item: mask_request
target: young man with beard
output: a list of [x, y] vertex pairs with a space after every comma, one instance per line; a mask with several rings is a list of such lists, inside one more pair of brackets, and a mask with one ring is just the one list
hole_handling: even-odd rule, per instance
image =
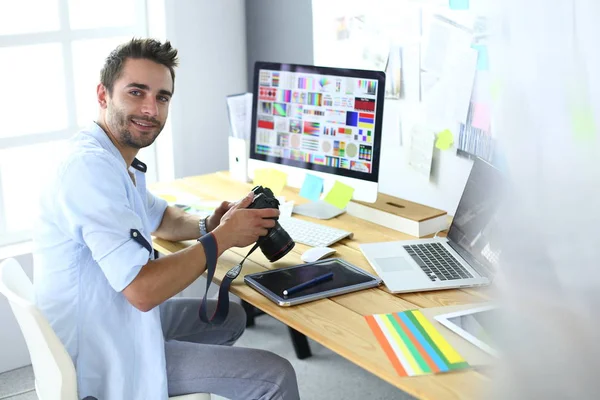
[[[171, 298], [189, 285], [204, 272], [206, 263], [205, 250], [201, 242], [169, 256], [153, 259], [151, 235], [171, 241], [190, 240], [209, 234], [219, 254], [230, 248], [248, 246], [273, 227], [277, 209], [245, 209], [252, 201], [251, 193], [237, 203], [223, 202], [209, 218], [201, 220], [167, 204], [146, 190], [145, 165], [135, 157], [140, 149], [152, 144], [164, 127], [173, 93], [177, 52], [170, 44], [148, 39], [134, 39], [116, 48], [107, 58], [97, 88], [99, 112], [97, 121], [75, 135], [70, 142], [70, 150], [42, 195], [40, 219], [35, 232], [34, 279], [36, 302], [69, 352], [75, 364], [80, 398], [92, 396], [100, 400], [149, 400], [190, 393], [210, 392], [234, 399], [299, 399], [295, 373], [289, 362], [269, 352], [230, 346], [241, 336], [245, 326], [245, 314], [239, 305], [231, 303], [228, 317], [222, 325], [206, 325], [198, 319], [199, 299]], [[209, 306], [209, 313], [217, 305], [213, 302]]]

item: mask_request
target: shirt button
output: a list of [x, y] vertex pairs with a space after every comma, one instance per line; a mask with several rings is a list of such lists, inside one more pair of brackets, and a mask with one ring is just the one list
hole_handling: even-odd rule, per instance
[[133, 234], [133, 237], [137, 237], [138, 235], [137, 231], [136, 233], [135, 231]]

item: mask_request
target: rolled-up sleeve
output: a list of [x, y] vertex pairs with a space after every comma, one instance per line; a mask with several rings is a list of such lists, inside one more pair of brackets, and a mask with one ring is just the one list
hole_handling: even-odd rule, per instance
[[163, 216], [167, 206], [167, 201], [154, 195], [149, 191], [147, 193], [147, 215], [150, 222], [150, 228], [151, 232], [155, 232], [161, 224]]
[[[61, 229], [74, 240], [90, 249], [93, 258], [99, 265], [113, 289], [120, 292], [130, 284], [150, 258], [150, 251], [130, 237], [131, 228], [143, 233], [143, 223], [140, 217], [131, 206], [132, 186], [125, 180], [129, 178], [124, 167], [121, 171], [117, 162], [108, 155], [91, 153], [74, 159], [67, 163], [61, 175], [61, 184], [57, 190], [55, 200], [58, 211], [63, 217], [59, 222]], [[148, 236], [147, 241], [152, 240]]]

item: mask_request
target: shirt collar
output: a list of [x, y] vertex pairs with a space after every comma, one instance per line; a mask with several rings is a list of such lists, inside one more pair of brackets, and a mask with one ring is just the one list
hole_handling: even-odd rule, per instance
[[[108, 151], [121, 161], [126, 168], [129, 168], [124, 159], [122, 155], [113, 143], [106, 132], [96, 123], [94, 121], [91, 125], [87, 131], [88, 134], [99, 142], [102, 148], [106, 149]], [[147, 172], [147, 168], [146, 164], [134, 157], [131, 167], [143, 173]]]

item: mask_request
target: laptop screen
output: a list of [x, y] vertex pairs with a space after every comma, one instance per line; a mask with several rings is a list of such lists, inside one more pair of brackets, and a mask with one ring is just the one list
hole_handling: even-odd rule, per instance
[[500, 172], [495, 167], [480, 159], [475, 160], [448, 234], [451, 246], [464, 257], [470, 259], [464, 252], [473, 257], [488, 270], [495, 270], [500, 254], [497, 226], [497, 210], [501, 199], [503, 186], [503, 178]]

